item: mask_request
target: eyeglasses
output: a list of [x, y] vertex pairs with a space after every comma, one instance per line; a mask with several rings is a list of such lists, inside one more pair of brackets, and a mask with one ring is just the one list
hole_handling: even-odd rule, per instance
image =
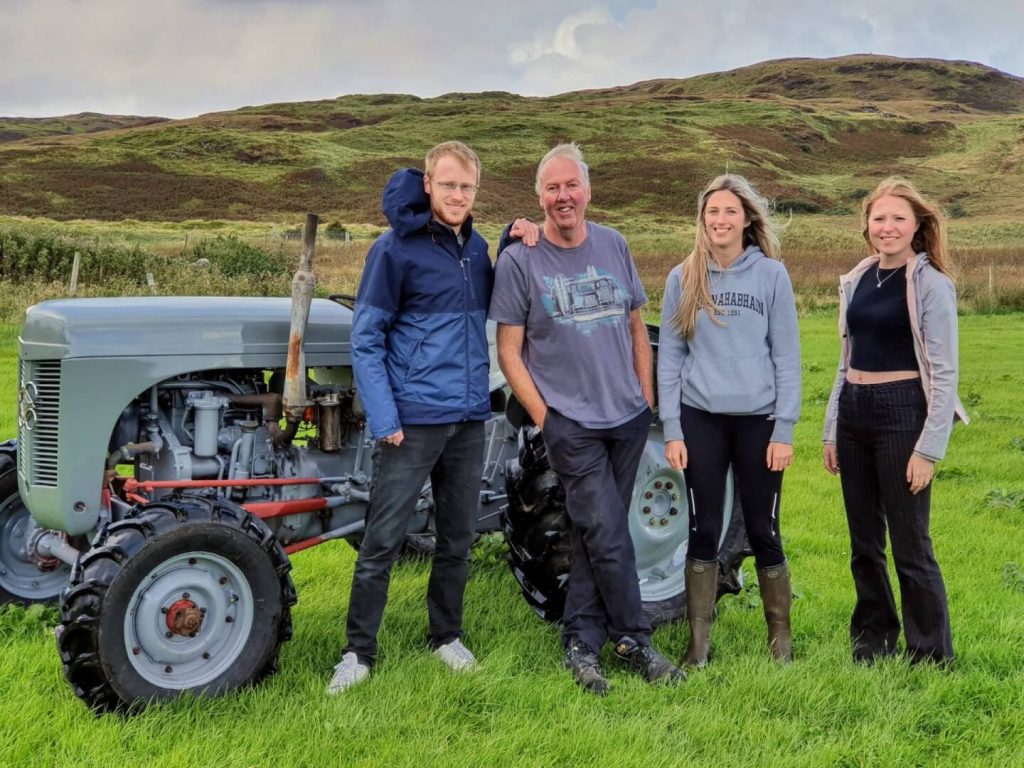
[[471, 184], [451, 182], [444, 182], [431, 180], [433, 185], [435, 185], [446, 193], [451, 194], [457, 190], [466, 196], [474, 196], [479, 190], [479, 186]]

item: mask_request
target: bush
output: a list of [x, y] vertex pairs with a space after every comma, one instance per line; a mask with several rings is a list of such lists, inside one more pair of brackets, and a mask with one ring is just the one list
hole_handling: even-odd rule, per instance
[[113, 278], [123, 278], [140, 283], [144, 282], [146, 271], [162, 272], [167, 259], [146, 252], [136, 244], [127, 245], [61, 236], [45, 230], [37, 232], [7, 228], [0, 230], [0, 280], [52, 282], [67, 282], [70, 278], [75, 252], [81, 255], [80, 273], [83, 279], [98, 282]]
[[224, 236], [219, 235], [215, 238], [201, 240], [192, 247], [192, 254], [195, 259], [205, 258], [219, 271], [226, 276], [233, 277], [248, 275], [262, 275], [279, 276], [289, 273], [289, 259], [280, 247], [275, 251], [268, 251], [245, 242], [233, 235]]

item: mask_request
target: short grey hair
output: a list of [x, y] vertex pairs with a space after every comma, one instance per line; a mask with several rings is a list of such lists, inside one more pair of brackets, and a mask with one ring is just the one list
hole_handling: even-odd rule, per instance
[[585, 186], [590, 189], [589, 167], [583, 158], [582, 152], [576, 141], [557, 145], [547, 152], [538, 164], [535, 181], [535, 191], [539, 196], [541, 192], [541, 175], [546, 163], [558, 157], [566, 157], [572, 159], [578, 164]]

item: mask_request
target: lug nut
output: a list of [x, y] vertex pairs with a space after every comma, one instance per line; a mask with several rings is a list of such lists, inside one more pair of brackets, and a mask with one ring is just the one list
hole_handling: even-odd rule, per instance
[[161, 613], [167, 615], [165, 614], [169, 613], [169, 608], [167, 607], [162, 607], [161, 609]]
[[173, 637], [173, 633], [169, 630], [165, 631], [165, 636], [166, 638], [170, 638]]
[[654, 494], [652, 491], [649, 490], [644, 493], [644, 497], [645, 499], [649, 499], [653, 498]]
[[141, 652], [141, 648], [137, 646], [136, 646], [132, 648], [132, 651], [133, 655], [139, 655]]
[[677, 515], [679, 510], [675, 507], [671, 507], [669, 511], [669, 514], [673, 516]]
[[660, 526], [664, 526], [668, 525], [668, 521], [669, 522], [667, 518], [661, 518], [660, 521]]
[[211, 655], [210, 654], [209, 652], [203, 652], [202, 657], [204, 659], [209, 659]]
[[230, 615], [225, 618], [226, 623], [232, 623], [234, 622], [234, 618]]
[[660, 481], [656, 481], [654, 484], [655, 489], [659, 489], [658, 490], [662, 489], [663, 485], [664, 484]]
[[665, 483], [665, 487], [667, 490], [671, 490], [674, 486], [673, 482], [671, 481], [666, 481]]
[[643, 513], [648, 515], [651, 514], [652, 510], [650, 506], [645, 506], [643, 509]]
[[164, 669], [165, 673], [170, 673], [173, 671], [173, 667], [171, 665], [167, 665]]
[[196, 565], [197, 562], [196, 558], [192, 557], [188, 559], [188, 564], [191, 565]]
[[188, 592], [184, 592], [183, 595], [183, 599], [184, 599], [188, 600], [190, 597], [190, 593]]
[[226, 584], [228, 580], [226, 576], [223, 576], [219, 578], [219, 584], [222, 585]]

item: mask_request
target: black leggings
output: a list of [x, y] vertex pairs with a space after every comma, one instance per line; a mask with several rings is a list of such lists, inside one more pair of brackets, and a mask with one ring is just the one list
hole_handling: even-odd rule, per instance
[[688, 489], [690, 531], [688, 558], [708, 561], [716, 559], [722, 532], [722, 514], [728, 469], [732, 465], [743, 511], [745, 525], [758, 568], [777, 566], [785, 561], [779, 530], [779, 510], [783, 471], [770, 471], [767, 466], [767, 449], [775, 423], [765, 415], [726, 415], [710, 413], [682, 404], [681, 420], [687, 446], [688, 462], [685, 477]]

